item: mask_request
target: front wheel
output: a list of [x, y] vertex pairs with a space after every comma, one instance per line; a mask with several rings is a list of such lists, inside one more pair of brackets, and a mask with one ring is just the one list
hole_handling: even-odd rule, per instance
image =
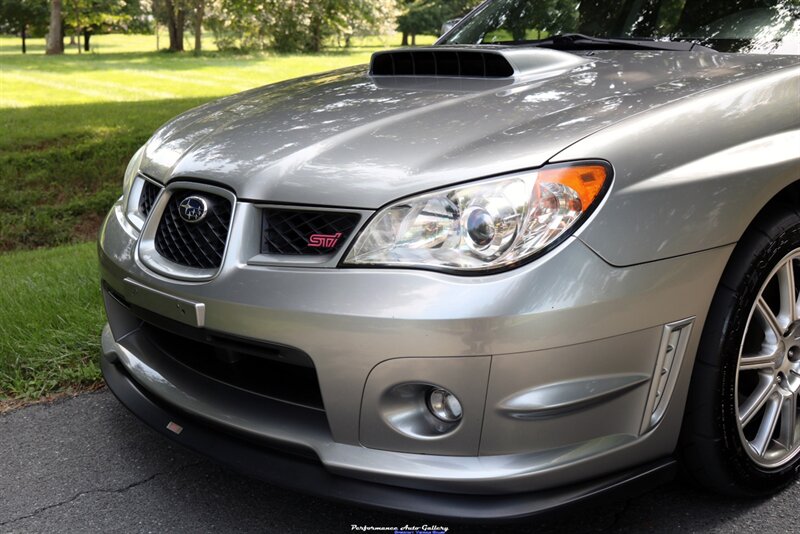
[[713, 489], [741, 495], [765, 495], [778, 490], [791, 481], [800, 465], [800, 419], [798, 411], [800, 388], [800, 214], [791, 206], [784, 206], [761, 218], [750, 228], [735, 249], [715, 294], [702, 336], [693, 373], [681, 441], [684, 465], [691, 476], [704, 485]]

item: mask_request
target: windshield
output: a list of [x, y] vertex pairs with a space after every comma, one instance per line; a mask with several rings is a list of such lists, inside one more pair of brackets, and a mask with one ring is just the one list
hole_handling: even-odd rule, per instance
[[[800, 0], [587, 0], [495, 0], [485, 4], [469, 16], [438, 44], [489, 44], [522, 45], [557, 36], [576, 33], [597, 38], [695, 42], [723, 52], [770, 53], [800, 54]], [[598, 44], [587, 40], [587, 48], [597, 48]], [[548, 46], [555, 47], [551, 40]]]

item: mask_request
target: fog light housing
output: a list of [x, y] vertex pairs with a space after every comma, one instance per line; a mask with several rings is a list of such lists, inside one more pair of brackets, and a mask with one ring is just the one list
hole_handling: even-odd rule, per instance
[[463, 413], [461, 404], [457, 397], [452, 393], [442, 388], [433, 388], [428, 392], [427, 399], [427, 406], [433, 416], [441, 421], [447, 423], [455, 423], [461, 420]]
[[452, 433], [463, 424], [463, 410], [461, 401], [450, 390], [435, 384], [420, 382], [406, 382], [389, 387], [381, 396], [378, 411], [389, 427], [402, 434], [411, 438], [425, 440], [442, 438]]

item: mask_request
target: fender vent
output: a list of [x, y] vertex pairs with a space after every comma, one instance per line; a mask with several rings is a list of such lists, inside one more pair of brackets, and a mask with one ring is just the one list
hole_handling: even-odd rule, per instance
[[377, 76], [427, 76], [450, 77], [492, 78], [508, 78], [514, 74], [514, 68], [503, 55], [493, 52], [477, 50], [428, 50], [398, 50], [374, 53], [371, 62], [370, 74]]
[[656, 426], [661, 420], [665, 413], [679, 374], [681, 365], [689, 340], [695, 317], [686, 319], [665, 325], [662, 332], [662, 337], [657, 358], [655, 370], [640, 433], [643, 434]]

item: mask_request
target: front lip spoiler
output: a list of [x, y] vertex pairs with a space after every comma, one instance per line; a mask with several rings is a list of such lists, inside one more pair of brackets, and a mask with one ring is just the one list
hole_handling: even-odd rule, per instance
[[[102, 372], [109, 389], [131, 412], [159, 433], [192, 450], [222, 463], [241, 473], [281, 487], [326, 498], [388, 511], [421, 514], [460, 521], [510, 520], [533, 516], [590, 500], [617, 499], [636, 494], [673, 479], [676, 473], [676, 461], [670, 457], [604, 478], [551, 490], [501, 495], [455, 494], [411, 489], [358, 480], [332, 474], [316, 461], [279, 451], [227, 434], [163, 405], [139, 386], [122, 367], [104, 355], [101, 359]], [[176, 433], [174, 423], [175, 419], [183, 429]]]

